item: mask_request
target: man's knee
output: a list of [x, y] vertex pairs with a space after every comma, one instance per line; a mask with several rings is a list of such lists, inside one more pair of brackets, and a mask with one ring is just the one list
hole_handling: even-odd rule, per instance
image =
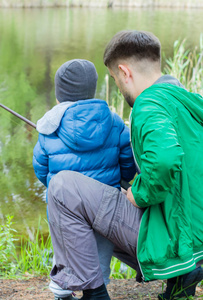
[[48, 194], [48, 202], [53, 201], [61, 205], [74, 215], [78, 216], [87, 220], [92, 224], [100, 206], [103, 198], [105, 197], [105, 193], [106, 189], [110, 194], [118, 193], [117, 189], [106, 185], [84, 175], [74, 171], [62, 171], [57, 174], [51, 179]]
[[85, 198], [86, 200], [84, 188], [82, 188], [82, 180], [85, 176], [77, 172], [71, 171], [61, 171], [52, 178], [49, 185], [48, 192], [48, 203], [49, 211], [53, 207], [60, 207], [61, 211], [65, 211], [69, 214], [83, 216], [84, 214]]
[[72, 171], [62, 171], [53, 176], [49, 184], [48, 191], [48, 198], [53, 198], [53, 197], [60, 202], [63, 202], [63, 199], [69, 197], [70, 195], [74, 196], [77, 184], [79, 181], [78, 175], [80, 175], [79, 173]]
[[62, 186], [67, 187], [65, 186], [70, 186], [72, 182], [77, 182], [77, 177], [79, 181], [79, 179], [80, 173], [74, 171], [65, 170], [61, 171], [55, 175], [54, 175], [50, 181], [49, 185], [49, 189], [53, 191], [55, 186]]

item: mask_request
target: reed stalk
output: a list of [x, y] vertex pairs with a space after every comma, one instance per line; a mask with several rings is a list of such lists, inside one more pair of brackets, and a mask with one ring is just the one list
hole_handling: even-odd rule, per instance
[[195, 46], [194, 50], [186, 49], [186, 39], [181, 42], [177, 40], [174, 44], [174, 54], [172, 58], [166, 59], [166, 65], [164, 69], [164, 74], [169, 74], [173, 76], [179, 80], [190, 92], [199, 93], [201, 94], [203, 89], [203, 33], [200, 37], [199, 47]]

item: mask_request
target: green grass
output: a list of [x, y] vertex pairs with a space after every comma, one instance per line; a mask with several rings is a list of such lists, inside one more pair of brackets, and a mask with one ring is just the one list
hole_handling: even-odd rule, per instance
[[202, 94], [203, 88], [203, 33], [200, 36], [199, 46], [192, 50], [186, 48], [186, 40], [181, 41], [175, 41], [174, 46], [174, 53], [172, 58], [166, 59], [166, 65], [164, 69], [164, 74], [169, 74], [180, 80], [181, 83], [191, 92], [198, 93]]
[[15, 262], [18, 260], [17, 255], [15, 243], [18, 239], [16, 237], [16, 232], [12, 227], [12, 216], [7, 216], [7, 220], [6, 224], [1, 226], [0, 229], [0, 275], [2, 276], [6, 276], [11, 274], [15, 268]]
[[[39, 219], [38, 228], [34, 235], [33, 239], [23, 236], [18, 236], [16, 231], [12, 227], [14, 223], [12, 222], [13, 216], [6, 216], [7, 220], [5, 224], [0, 227], [0, 276], [5, 278], [18, 277], [23, 276], [25, 273], [27, 276], [32, 275], [47, 275], [50, 273], [52, 261], [53, 251], [50, 234], [46, 239], [40, 232], [40, 217]], [[47, 229], [48, 231], [48, 224]]]
[[[49, 236], [45, 239], [39, 230], [40, 226], [40, 219], [39, 217], [38, 229], [34, 234], [33, 240], [28, 237], [18, 236], [16, 230], [13, 229], [13, 216], [8, 215], [6, 223], [0, 227], [0, 276], [5, 278], [20, 277], [26, 274], [26, 276], [41, 275], [49, 275], [52, 266], [53, 250], [50, 234], [47, 235]], [[109, 277], [117, 279], [126, 279], [135, 278], [137, 272], [131, 268], [127, 266], [117, 259], [114, 256], [111, 261], [111, 273]], [[47, 226], [47, 230], [49, 233], [48, 224]]]
[[135, 278], [136, 274], [136, 271], [128, 266], [124, 264], [119, 260], [117, 258], [113, 257], [111, 261], [110, 267], [111, 269], [110, 278], [119, 279], [126, 279]]
[[[52, 266], [53, 250], [50, 233], [46, 239], [40, 232], [40, 219], [39, 217], [38, 228], [34, 234], [32, 239], [28, 237], [22, 236], [18, 236], [17, 232], [13, 228], [14, 224], [13, 220], [13, 216], [6, 215], [6, 223], [0, 227], [0, 276], [6, 278], [20, 277], [26, 274], [26, 276], [41, 275], [49, 275]], [[135, 278], [136, 274], [135, 270], [127, 266], [122, 263], [117, 259], [113, 257], [111, 263], [111, 278], [120, 279], [124, 279]], [[49, 233], [48, 223], [47, 225], [47, 230]]]
[[[30, 272], [32, 275], [33, 271], [35, 275], [41, 275], [43, 274], [48, 275], [50, 272], [52, 264], [53, 250], [50, 233], [46, 239], [44, 237], [40, 232], [40, 230], [39, 229], [35, 232], [34, 236], [34, 240], [31, 240], [28, 238], [21, 237], [21, 241], [20, 252], [18, 256], [17, 265], [19, 270], [21, 274], [28, 273]], [[39, 224], [38, 228], [41, 228], [40, 227], [40, 221], [39, 219]]]

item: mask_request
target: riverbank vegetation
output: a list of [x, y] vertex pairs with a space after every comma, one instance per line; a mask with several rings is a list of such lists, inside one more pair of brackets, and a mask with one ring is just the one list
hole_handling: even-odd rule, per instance
[[[18, 234], [14, 228], [13, 216], [6, 215], [7, 220], [5, 224], [0, 227], [0, 276], [5, 278], [20, 277], [24, 275], [48, 275], [51, 269], [51, 265], [52, 261], [53, 251], [50, 234], [46, 238], [41, 234], [40, 229], [41, 223], [39, 219], [38, 227], [32, 238], [23, 236], [18, 236]], [[47, 232], [48, 230], [48, 223], [47, 225]]]
[[[47, 275], [48, 276], [51, 270], [53, 258], [53, 246], [52, 248], [50, 233], [46, 238], [41, 234], [40, 229], [40, 220], [39, 218], [38, 228], [34, 234], [32, 239], [29, 237], [22, 236], [18, 236], [17, 231], [13, 228], [14, 224], [12, 220], [13, 220], [13, 216], [6, 215], [7, 220], [5, 224], [0, 227], [0, 277], [7, 278], [13, 278], [18, 277], [20, 278], [25, 275], [28, 277], [37, 276]], [[119, 261], [115, 258], [113, 258], [111, 264], [111, 273], [110, 277], [117, 279], [124, 279], [135, 278], [136, 272], [131, 268], [126, 266]], [[47, 225], [47, 232], [48, 230], [48, 223]]]
[[177, 41], [174, 44], [174, 54], [172, 58], [166, 59], [166, 64], [164, 70], [164, 74], [169, 74], [179, 79], [182, 84], [191, 92], [198, 93], [202, 94], [203, 88], [203, 34], [201, 34], [200, 39], [199, 46], [194, 48], [194, 50], [186, 49], [186, 40], [182, 41], [183, 42]]
[[[40, 232], [40, 218], [37, 231], [33, 235], [33, 239], [22, 236], [19, 237], [17, 233], [13, 228], [13, 216], [7, 216], [7, 222], [0, 227], [0, 270], [1, 290], [3, 294], [8, 293], [7, 286], [10, 282], [10, 286], [14, 285], [16, 289], [9, 289], [9, 295], [20, 293], [20, 299], [39, 299], [37, 298], [29, 298], [29, 289], [32, 297], [33, 297], [33, 288], [36, 295], [44, 291], [43, 299], [51, 299], [47, 292], [49, 281], [49, 274], [52, 266], [53, 256], [53, 250], [49, 233], [46, 240]], [[165, 283], [162, 281], [152, 281], [145, 286], [135, 282], [136, 271], [121, 262], [117, 259], [113, 257], [111, 261], [111, 270], [110, 279], [120, 279], [121, 284], [115, 290], [116, 282], [112, 280], [108, 288], [110, 294], [115, 295], [118, 291], [119, 299], [134, 299], [136, 292], [139, 296], [139, 299], [157, 299], [157, 294], [165, 289]], [[198, 295], [202, 293], [203, 281], [197, 291]], [[130, 290], [134, 293], [132, 297]], [[197, 299], [202, 299], [202, 296], [198, 297]], [[128, 297], [126, 294], [129, 288]], [[187, 299], [194, 299], [192, 296]], [[133, 279], [133, 282], [128, 279]], [[26, 282], [26, 287], [24, 286]]]

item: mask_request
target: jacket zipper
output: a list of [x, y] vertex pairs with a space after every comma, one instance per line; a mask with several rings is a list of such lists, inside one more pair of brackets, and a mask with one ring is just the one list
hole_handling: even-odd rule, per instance
[[136, 173], [140, 174], [140, 168], [137, 162], [137, 160], [135, 156], [134, 150], [132, 146], [132, 138], [131, 131], [132, 133], [131, 126], [131, 118], [132, 110], [129, 117], [130, 132], [130, 144], [132, 151], [135, 164], [136, 168], [138, 172]]

